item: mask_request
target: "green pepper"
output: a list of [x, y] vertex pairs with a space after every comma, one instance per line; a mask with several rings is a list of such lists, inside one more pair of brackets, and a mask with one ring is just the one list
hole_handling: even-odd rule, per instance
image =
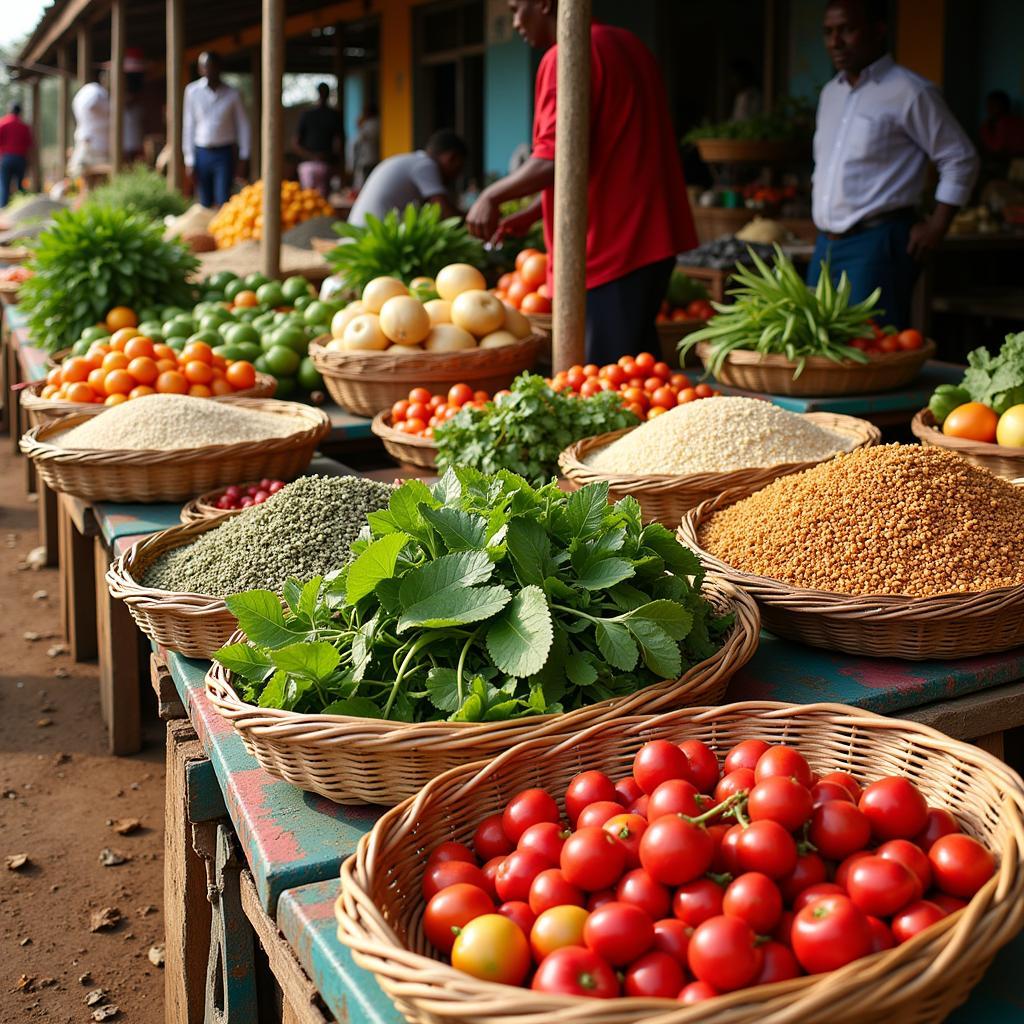
[[928, 406], [937, 423], [941, 426], [950, 413], [956, 408], [972, 400], [969, 392], [964, 387], [947, 384], [943, 384], [937, 387], [929, 401]]

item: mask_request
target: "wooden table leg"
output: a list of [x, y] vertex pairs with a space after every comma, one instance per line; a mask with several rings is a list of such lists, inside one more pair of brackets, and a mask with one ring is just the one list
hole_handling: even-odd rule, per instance
[[94, 570], [94, 554], [91, 538], [83, 535], [76, 527], [63, 500], [58, 500], [58, 539], [61, 606], [61, 621], [72, 656], [77, 662], [96, 658], [96, 600]]
[[1004, 733], [1001, 731], [979, 736], [973, 740], [974, 744], [978, 746], [983, 750], [991, 754], [1000, 760], [1005, 760], [1004, 755]]
[[39, 543], [46, 548], [46, 557], [45, 566], [52, 567], [58, 564], [58, 495], [44, 483], [37, 470], [34, 470], [37, 478], [37, 492], [39, 496], [37, 509], [39, 536]]
[[186, 717], [185, 709], [176, 690], [169, 670], [164, 660], [155, 653], [150, 653], [150, 675], [151, 685], [158, 702], [158, 717], [164, 722], [182, 719]]

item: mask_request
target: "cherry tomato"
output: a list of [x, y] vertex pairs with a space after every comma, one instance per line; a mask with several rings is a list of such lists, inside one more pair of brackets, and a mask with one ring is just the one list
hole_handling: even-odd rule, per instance
[[477, 917], [494, 912], [494, 905], [490, 896], [477, 886], [460, 883], [441, 890], [430, 899], [424, 912], [423, 927], [428, 940], [440, 951], [446, 954], [450, 952], [460, 929]]
[[796, 866], [797, 856], [797, 845], [789, 832], [775, 821], [761, 820], [750, 824], [741, 834], [736, 843], [737, 864], [745, 871], [759, 871], [774, 879], [780, 879], [790, 874]]
[[679, 744], [680, 748], [686, 756], [689, 764], [689, 772], [688, 777], [701, 793], [712, 794], [720, 776], [720, 772], [717, 757], [712, 749], [700, 740], [690, 739]]
[[645, 869], [638, 868], [626, 873], [620, 880], [616, 889], [616, 899], [621, 902], [629, 903], [640, 907], [653, 920], [664, 918], [669, 912], [672, 899], [670, 889], [653, 879]]
[[660, 408], [667, 410], [675, 407], [677, 403], [677, 396], [675, 391], [669, 387], [665, 386], [660, 386], [650, 392], [650, 400], [653, 407]]
[[431, 854], [427, 862], [427, 866], [451, 860], [463, 861], [473, 864], [477, 864], [476, 855], [464, 844], [452, 841], [448, 841], [439, 845]]
[[583, 996], [598, 998], [616, 998], [620, 992], [619, 982], [612, 967], [589, 949], [582, 947], [571, 946], [558, 949], [544, 958], [534, 975], [531, 985], [532, 990], [551, 994]]
[[426, 423], [432, 414], [428, 404], [423, 402], [411, 402], [406, 411], [406, 423], [414, 419]]
[[707, 383], [698, 383], [694, 389], [698, 398], [702, 399], [714, 396], [715, 392]]
[[449, 404], [460, 407], [473, 399], [473, 390], [466, 383], [459, 383], [452, 386], [447, 393], [447, 400]]
[[652, 794], [661, 783], [673, 779], [689, 779], [689, 762], [685, 753], [677, 746], [665, 740], [654, 740], [645, 744], [636, 754], [633, 764], [633, 776], [645, 794]]
[[560, 869], [550, 868], [540, 872], [533, 878], [529, 888], [527, 900], [530, 909], [535, 916], [550, 908], [563, 905], [584, 906], [585, 899], [583, 891], [566, 880]]
[[614, 784], [608, 776], [599, 771], [586, 771], [574, 777], [567, 788], [565, 796], [565, 806], [569, 821], [574, 827], [580, 813], [587, 805], [601, 801], [622, 802]]
[[554, 822], [539, 822], [528, 827], [521, 835], [517, 845], [517, 849], [529, 849], [540, 854], [553, 866], [559, 865], [561, 849], [570, 832]]
[[902, 331], [897, 335], [897, 339], [900, 349], [907, 351], [911, 351], [919, 349], [924, 345], [924, 339], [920, 331], [913, 329], [907, 329]]
[[755, 784], [754, 770], [747, 768], [740, 768], [727, 773], [720, 779], [715, 788], [714, 795], [716, 802], [723, 802], [731, 796], [738, 792], [749, 791]]
[[619, 803], [611, 801], [599, 801], [588, 805], [581, 811], [577, 821], [577, 828], [596, 827], [601, 828], [607, 821], [623, 812], [623, 808]]
[[783, 745], [769, 747], [758, 760], [755, 770], [755, 777], [758, 783], [768, 778], [780, 776], [793, 778], [808, 789], [814, 784], [810, 767], [803, 755], [793, 748]]
[[836, 782], [818, 781], [810, 791], [813, 807], [815, 808], [829, 801], [843, 801], [855, 804], [856, 802], [851, 796], [850, 791], [844, 786]]
[[808, 834], [809, 839], [823, 857], [833, 860], [841, 860], [866, 846], [871, 836], [871, 824], [866, 815], [851, 802], [844, 799], [827, 801], [814, 809]]
[[612, 887], [620, 877], [625, 866], [626, 856], [624, 848], [614, 839], [599, 827], [589, 827], [578, 830], [567, 838], [562, 849], [560, 867], [567, 881], [588, 892]]
[[781, 893], [775, 883], [765, 875], [757, 872], [748, 872], [737, 877], [726, 888], [722, 905], [724, 914], [742, 919], [758, 934], [770, 933], [777, 923], [782, 914], [783, 904]]
[[872, 782], [863, 790], [858, 806], [869, 819], [873, 835], [881, 841], [897, 838], [912, 838], [923, 830], [927, 823], [927, 805], [919, 790], [904, 777], [889, 777]]
[[662, 361], [658, 361], [653, 366], [651, 370], [652, 374], [664, 381], [670, 381], [672, 374], [672, 370], [668, 364]]
[[715, 856], [716, 870], [721, 870], [731, 874], [738, 874], [745, 870], [740, 864], [738, 850], [738, 845], [744, 831], [741, 825], [735, 825], [729, 827], [721, 839]]
[[666, 814], [681, 814], [689, 816], [699, 816], [711, 802], [710, 798], [701, 794], [695, 786], [684, 779], [678, 778], [662, 782], [650, 795], [647, 816], [649, 823]]
[[670, 385], [677, 390], [690, 386], [689, 378], [684, 374], [680, 372], [677, 372], [672, 374], [669, 380]]
[[650, 917], [639, 907], [633, 904], [617, 901], [606, 904], [589, 914], [583, 932], [584, 945], [613, 966], [623, 966], [632, 962], [651, 948], [654, 940], [653, 923]]
[[643, 791], [634, 778], [630, 775], [615, 782], [615, 790], [618, 795], [617, 799], [622, 803], [624, 807], [627, 807], [643, 795]]
[[785, 901], [790, 904], [798, 897], [800, 893], [812, 886], [825, 882], [827, 875], [826, 865], [820, 855], [814, 852], [799, 853], [797, 863], [792, 872], [777, 881]]
[[793, 903], [793, 912], [797, 913], [811, 903], [828, 895], [847, 895], [846, 891], [836, 883], [822, 882], [811, 886], [799, 893]]
[[724, 839], [733, 826], [726, 822], [720, 822], [706, 827], [714, 845], [714, 851], [710, 871], [718, 874], [731, 872], [725, 861], [725, 855], [722, 848]]
[[635, 357], [635, 363], [637, 370], [645, 374], [649, 374], [652, 372], [656, 362], [655, 358], [650, 352], [643, 352]]
[[918, 883], [918, 889], [915, 899], [919, 899], [930, 888], [932, 880], [932, 873], [928, 856], [915, 843], [902, 839], [888, 841], [875, 851], [878, 856], [896, 861], [903, 864], [915, 877]]
[[776, 821], [789, 831], [797, 831], [811, 815], [812, 807], [812, 797], [807, 787], [787, 776], [771, 776], [757, 782], [748, 797], [748, 814], [752, 822], [765, 819]]
[[912, 840], [927, 853], [936, 840], [942, 836], [960, 832], [960, 827], [954, 816], [946, 809], [929, 807], [927, 813], [927, 822], [925, 828]]
[[859, 784], [853, 776], [846, 773], [837, 771], [828, 773], [820, 778], [819, 782], [824, 783], [837, 784], [842, 786], [847, 789], [853, 802], [858, 802], [861, 794], [861, 788]]
[[804, 970], [812, 974], [834, 970], [870, 953], [872, 944], [872, 932], [865, 915], [845, 896], [834, 895], [815, 901], [802, 909], [795, 917], [791, 933], [793, 953]]
[[893, 917], [891, 924], [892, 935], [897, 943], [906, 942], [947, 915], [943, 909], [934, 903], [926, 900], [920, 900], [908, 905]]
[[589, 911], [593, 911], [606, 904], [616, 901], [615, 889], [603, 889], [588, 895], [586, 903], [586, 907]]
[[849, 896], [857, 908], [866, 914], [881, 917], [891, 916], [913, 901], [917, 893], [919, 883], [915, 875], [902, 863], [874, 855], [857, 860], [851, 867], [847, 879], [846, 888]]
[[405, 419], [408, 408], [410, 404], [408, 400], [401, 400], [394, 403], [392, 407], [391, 414], [392, 423], [395, 424]]
[[962, 833], [941, 836], [931, 847], [928, 854], [935, 884], [941, 891], [952, 896], [969, 899], [991, 878], [995, 870], [995, 860], [991, 852], [975, 839]]
[[867, 919], [871, 933], [872, 944], [870, 952], [874, 953], [894, 948], [896, 944], [893, 934], [889, 926], [879, 918], [869, 915]]
[[626, 375], [622, 367], [616, 364], [612, 364], [601, 368], [599, 372], [599, 377], [608, 380], [613, 386], [618, 387], [626, 380]]
[[708, 919], [697, 926], [691, 938], [688, 953], [689, 967], [696, 978], [711, 985], [720, 992], [732, 991], [749, 985], [760, 971], [763, 963], [763, 952], [756, 944], [756, 934], [745, 921], [724, 915], [719, 915]]
[[794, 954], [788, 946], [774, 940], [762, 945], [763, 964], [759, 973], [753, 981], [754, 985], [766, 984], [774, 982], [789, 980], [800, 976], [802, 972]]
[[680, 885], [699, 877], [708, 869], [715, 851], [714, 842], [706, 830], [677, 816], [667, 815], [653, 821], [640, 839], [640, 864], [658, 881], [667, 885]]
[[695, 927], [704, 921], [723, 913], [724, 888], [710, 878], [699, 878], [678, 887], [672, 901], [672, 911], [675, 917], [690, 927]]
[[464, 882], [486, 890], [487, 884], [481, 869], [476, 865], [460, 860], [437, 862], [427, 865], [424, 871], [422, 885], [424, 899], [429, 901], [437, 892], [450, 885]]
[[697, 400], [699, 396], [697, 395], [696, 390], [692, 387], [684, 387], [678, 392], [677, 399], [677, 404], [685, 404]]
[[555, 950], [563, 947], [582, 946], [584, 925], [588, 918], [588, 913], [582, 906], [565, 905], [548, 908], [538, 915], [529, 933], [529, 939], [532, 953], [538, 963]]
[[637, 814], [629, 813], [621, 813], [609, 819], [602, 826], [603, 830], [620, 844], [625, 850], [627, 867], [639, 867], [639, 847], [641, 839], [648, 826], [647, 819]]
[[675, 998], [686, 979], [682, 966], [669, 954], [657, 951], [651, 951], [631, 963], [626, 971], [624, 981], [624, 991], [627, 996], [655, 998]]
[[652, 376], [645, 379], [643, 383], [643, 388], [647, 394], [653, 396], [654, 392], [658, 391], [663, 387], [663, 383], [661, 379], [655, 376]]
[[680, 964], [685, 966], [687, 962], [687, 951], [692, 929], [682, 921], [675, 918], [664, 918], [654, 922], [654, 939], [653, 948], [673, 956]]
[[532, 850], [521, 850], [517, 849], [505, 857], [495, 873], [495, 888], [500, 902], [517, 901], [528, 901], [533, 881], [541, 873], [551, 867], [546, 858]]
[[779, 922], [771, 936], [775, 940], [791, 948], [791, 935], [792, 925], [795, 918], [795, 913], [791, 910], [784, 910]]
[[702, 981], [693, 981], [682, 988], [677, 998], [680, 1003], [686, 1005], [692, 1005], [716, 997], [721, 993], [712, 986]]
[[455, 968], [482, 980], [512, 985], [521, 985], [525, 979], [532, 964], [528, 940], [518, 926], [509, 918], [496, 913], [489, 913], [471, 920], [461, 931], [455, 941], [452, 951], [452, 964]]
[[834, 880], [837, 884], [845, 890], [848, 880], [849, 873], [855, 863], [864, 857], [872, 855], [870, 851], [861, 849], [852, 853], [841, 862], [835, 871]]
[[485, 861], [497, 856], [503, 856], [511, 852], [515, 848], [515, 844], [508, 838], [504, 831], [501, 814], [493, 814], [482, 820], [475, 831], [472, 842], [477, 855]]
[[418, 387], [413, 389], [409, 392], [408, 399], [410, 403], [419, 403], [424, 404], [429, 403], [432, 396], [429, 390], [423, 387]]
[[967, 901], [947, 894], [934, 891], [928, 895], [928, 901], [935, 904], [945, 911], [947, 915], [951, 914], [967, 906]]
[[485, 879], [486, 886], [485, 891], [495, 899], [497, 899], [496, 881], [495, 881], [498, 868], [504, 860], [504, 856], [496, 856], [487, 861], [481, 869]]
[[748, 739], [741, 742], [731, 749], [724, 760], [724, 772], [728, 774], [741, 768], [746, 768], [753, 772], [759, 759], [770, 746], [765, 741], [758, 739]]
[[648, 811], [649, 801], [649, 796], [643, 793], [640, 797], [626, 808], [627, 812], [633, 814], [644, 817], [646, 819]]
[[500, 905], [496, 911], [500, 914], [507, 917], [520, 927], [525, 935], [529, 935], [536, 917], [525, 902], [519, 901], [510, 901]]
[[522, 834], [530, 825], [545, 821], [558, 823], [560, 816], [556, 802], [544, 789], [532, 788], [520, 792], [510, 800], [503, 813], [503, 828], [509, 840], [516, 844]]

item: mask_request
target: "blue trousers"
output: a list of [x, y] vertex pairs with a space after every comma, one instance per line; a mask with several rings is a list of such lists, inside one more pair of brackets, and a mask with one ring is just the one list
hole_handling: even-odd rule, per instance
[[0, 207], [6, 207], [12, 193], [20, 190], [22, 180], [26, 170], [27, 162], [24, 156], [12, 154], [4, 154], [0, 159]]
[[661, 303], [664, 299], [675, 260], [671, 258], [643, 266], [619, 278], [588, 290], [586, 294], [586, 361], [601, 366], [615, 361], [622, 356], [648, 351], [660, 360], [660, 344], [655, 325], [655, 320]]
[[841, 239], [830, 240], [822, 233], [818, 234], [807, 278], [808, 284], [815, 286], [819, 278], [822, 260], [828, 258], [832, 280], [837, 283], [844, 270], [851, 282], [851, 302], [864, 300], [876, 288], [882, 288], [875, 318], [879, 323], [890, 324], [902, 330], [909, 325], [911, 297], [918, 266], [906, 251], [912, 222], [909, 218], [900, 218]]
[[219, 207], [230, 198], [235, 162], [233, 144], [210, 148], [196, 146], [194, 172], [199, 203], [205, 207]]

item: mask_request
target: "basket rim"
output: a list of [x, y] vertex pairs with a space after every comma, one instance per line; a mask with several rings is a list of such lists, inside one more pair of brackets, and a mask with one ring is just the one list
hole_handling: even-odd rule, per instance
[[390, 422], [391, 415], [389, 410], [382, 410], [374, 416], [371, 422], [371, 430], [373, 434], [381, 438], [412, 447], [427, 449], [436, 451], [437, 444], [431, 439], [420, 436], [402, 433], [393, 427]]
[[911, 430], [915, 437], [937, 447], [943, 447], [957, 452], [971, 455], [1012, 459], [1024, 459], [1024, 447], [1012, 447], [990, 442], [982, 442], [947, 435], [938, 428], [932, 411], [926, 407], [915, 414], [911, 422]]
[[[596, 449], [604, 447], [644, 425], [639, 425], [582, 439], [569, 446], [559, 455], [558, 465], [569, 479], [608, 480], [614, 487], [629, 487], [632, 492], [644, 493], [650, 490], [671, 490], [676, 488], [705, 489], [721, 488], [739, 474], [779, 470], [779, 475], [788, 475], [820, 464], [845, 452], [836, 452], [822, 460], [775, 464], [771, 466], [750, 466], [728, 471], [681, 474], [653, 474], [605, 473], [586, 464], [582, 459]], [[841, 414], [813, 412], [798, 415], [816, 424], [858, 438], [859, 442], [846, 452], [878, 444], [882, 438], [880, 429], [866, 420]]]
[[390, 349], [377, 352], [373, 351], [343, 352], [326, 348], [322, 342], [331, 340], [331, 335], [320, 335], [309, 343], [309, 354], [319, 370], [338, 376], [344, 376], [346, 372], [357, 379], [366, 376], [365, 369], [360, 370], [361, 361], [367, 358], [381, 362], [380, 369], [386, 373], [390, 365], [383, 363], [384, 359], [401, 360], [395, 365], [406, 371], [430, 373], [432, 365], [455, 358], [470, 363], [470, 373], [477, 363], [485, 365], [499, 358], [511, 361], [539, 348], [541, 338], [534, 332], [513, 344], [496, 348], [482, 348], [478, 347], [452, 352], [434, 352], [422, 351], [414, 354], [397, 357], [390, 354]]
[[[921, 348], [913, 350], [893, 352], [871, 357], [868, 363], [861, 363], [850, 360], [835, 361], [823, 356], [807, 356], [804, 362], [804, 368], [842, 373], [863, 373], [918, 363], [923, 364], [933, 357], [936, 351], [936, 343], [930, 338], [926, 338]], [[754, 365], [766, 368], [796, 370], [799, 363], [777, 353], [763, 353], [747, 349], [733, 349], [725, 358], [725, 364], [742, 365]], [[697, 354], [706, 365], [706, 357], [710, 357], [712, 342], [700, 341], [696, 345]]]
[[[624, 700], [670, 681], [655, 681], [629, 695], [592, 704], [575, 711], [532, 716], [500, 722], [460, 722], [442, 721], [411, 723], [332, 714], [312, 714], [272, 708], [260, 708], [241, 699], [230, 682], [231, 673], [214, 660], [206, 676], [205, 687], [207, 697], [220, 714], [231, 719], [237, 728], [243, 727], [256, 734], [321, 742], [343, 741], [348, 745], [357, 744], [368, 747], [391, 744], [398, 737], [421, 750], [434, 746], [443, 746], [456, 740], [468, 744], [485, 736], [511, 732], [528, 725], [540, 735], [559, 730], [568, 716], [611, 711]], [[703, 591], [727, 603], [736, 616], [733, 628], [715, 653], [689, 668], [675, 683], [681, 686], [734, 664], [737, 668], [748, 662], [756, 649], [760, 632], [760, 614], [752, 598], [727, 580], [705, 577]], [[229, 644], [245, 638], [240, 629], [230, 638]]]
[[[815, 974], [715, 996], [715, 1011], [749, 1004], [758, 992], [757, 1010], [774, 1012], [791, 1006], [783, 1002], [796, 993], [808, 992], [809, 1010], [834, 998], [837, 987], [863, 985], [865, 967], [882, 975], [891, 972], [955, 928], [967, 941], [986, 911], [978, 897], [994, 898], [1012, 907], [1014, 893], [1024, 889], [1024, 881], [1017, 869], [1024, 860], [1024, 782], [1013, 769], [979, 747], [954, 739], [927, 725], [835, 703], [794, 704], [757, 700], [716, 706], [681, 709], [654, 716], [634, 716], [596, 723], [577, 734], [561, 738], [539, 737], [522, 742], [493, 758], [451, 768], [425, 785], [418, 793], [385, 812], [357, 844], [356, 851], [342, 862], [340, 891], [335, 906], [340, 939], [352, 950], [357, 963], [376, 974], [377, 963], [399, 960], [402, 968], [422, 971], [433, 988], [471, 984], [479, 999], [522, 1002], [526, 1013], [583, 1006], [582, 997], [551, 995], [517, 987], [513, 998], [507, 985], [474, 979], [445, 962], [409, 949], [371, 901], [364, 882], [377, 846], [392, 834], [407, 833], [417, 821], [424, 820], [436, 791], [459, 779], [463, 790], [477, 788], [509, 764], [528, 760], [534, 751], [544, 751], [548, 758], [572, 754], [573, 748], [601, 733], [614, 731], [639, 743], [654, 729], [740, 716], [768, 719], [820, 719], [824, 728], [840, 717], [846, 726], [868, 732], [892, 730], [911, 734], [923, 746], [944, 751], [1000, 779], [1000, 817], [1013, 815], [995, 874], [963, 909], [948, 915], [900, 946], [864, 957], [824, 975]], [[666, 1024], [706, 1018], [708, 1014], [676, 1004], [677, 1012], [669, 1014], [674, 1000], [627, 997], [616, 1000], [623, 1010], [661, 1010]], [[963, 943], [951, 942], [939, 950], [935, 962], [953, 959], [962, 952]], [[368, 906], [374, 913], [374, 935], [359, 919], [359, 911]], [[1017, 899], [1017, 918], [1024, 918], [1024, 906]], [[1015, 841], [1017, 856], [1010, 860]], [[819, 982], [817, 995], [809, 992]]]

